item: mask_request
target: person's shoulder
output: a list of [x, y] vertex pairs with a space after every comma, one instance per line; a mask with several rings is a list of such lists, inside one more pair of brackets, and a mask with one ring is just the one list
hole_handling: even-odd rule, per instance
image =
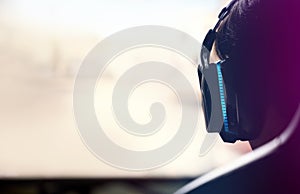
[[190, 193], [204, 193], [217, 194], [221, 193], [240, 194], [240, 193], [247, 194], [254, 194], [280, 193], [284, 194], [287, 193], [291, 194], [296, 193], [300, 193], [300, 188], [297, 177], [300, 177], [300, 148], [299, 144], [300, 140], [300, 125], [299, 124], [289, 140], [275, 151], [269, 155], [246, 166], [221, 177], [220, 177], [193, 191]]

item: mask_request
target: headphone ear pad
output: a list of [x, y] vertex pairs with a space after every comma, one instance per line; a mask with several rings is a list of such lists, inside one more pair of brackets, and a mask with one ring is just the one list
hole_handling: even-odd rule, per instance
[[218, 84], [220, 92], [220, 97], [223, 116], [224, 124], [222, 129], [220, 133], [220, 135], [223, 140], [223, 141], [228, 142], [234, 143], [237, 139], [238, 135], [237, 130], [238, 128], [236, 127], [238, 122], [237, 123], [235, 98], [235, 93], [228, 88], [224, 82], [223, 75], [223, 71], [224, 61], [216, 64], [218, 77]]
[[[221, 68], [222, 74], [224, 78], [225, 93], [226, 99], [226, 109], [228, 117], [230, 132], [231, 130], [232, 134], [235, 134], [235, 139], [240, 140], [246, 141], [247, 140], [251, 140], [257, 137], [258, 131], [252, 130], [246, 130], [243, 126], [243, 121], [240, 116], [239, 113], [244, 108], [240, 106], [243, 105], [241, 100], [240, 98], [244, 95], [240, 90], [241, 84], [244, 82], [238, 80], [243, 79], [236, 74], [238, 73], [233, 66], [234, 61], [228, 59], [221, 64]], [[232, 135], [224, 133], [220, 134], [225, 138], [230, 138]], [[234, 139], [234, 137], [231, 138]]]

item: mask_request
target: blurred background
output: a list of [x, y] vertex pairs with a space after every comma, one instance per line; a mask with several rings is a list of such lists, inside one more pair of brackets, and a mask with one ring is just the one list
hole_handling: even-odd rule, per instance
[[[131, 27], [145, 25], [159, 25], [171, 27], [187, 33], [201, 42], [209, 28], [215, 24], [219, 10], [229, 2], [224, 0], [206, 0], [166, 1], [150, 0], [70, 1], [46, 0], [42, 1], [34, 0], [0, 0], [0, 176], [1, 180], [0, 188], [5, 193], [84, 193], [88, 191], [94, 193], [167, 193], [171, 192], [190, 179], [237, 158], [250, 150], [248, 143], [225, 144], [219, 139], [208, 154], [199, 157], [200, 146], [206, 133], [202, 113], [199, 123], [197, 133], [188, 148], [175, 160], [163, 167], [152, 170], [137, 172], [128, 171], [114, 168], [96, 158], [84, 145], [77, 130], [73, 114], [72, 99], [75, 76], [81, 63], [90, 50], [104, 38], [115, 32]], [[153, 58], [167, 61], [174, 64], [180, 70], [188, 75], [195, 88], [199, 88], [195, 67], [187, 61], [182, 59], [176, 54], [169, 51], [139, 50], [120, 57], [119, 61], [115, 61], [115, 67], [122, 63], [128, 63], [133, 64]], [[117, 80], [120, 72], [125, 71], [117, 68], [108, 68], [101, 80], [104, 85], [101, 92]], [[139, 144], [127, 144], [133, 140], [117, 133], [109, 133], [114, 140], [122, 137], [124, 146], [139, 147]], [[165, 133], [156, 139], [149, 140], [145, 149], [160, 145], [162, 141], [169, 134]], [[145, 110], [135, 107], [132, 111], [137, 120], [147, 121]], [[134, 98], [141, 103], [152, 92], [144, 89]], [[175, 109], [180, 105], [175, 101], [170, 100], [169, 106]], [[179, 116], [175, 113], [168, 115], [168, 119], [174, 120]], [[163, 89], [157, 89], [156, 93], [169, 96]], [[116, 125], [106, 121], [106, 125], [114, 129]], [[108, 117], [99, 120], [109, 121]]]

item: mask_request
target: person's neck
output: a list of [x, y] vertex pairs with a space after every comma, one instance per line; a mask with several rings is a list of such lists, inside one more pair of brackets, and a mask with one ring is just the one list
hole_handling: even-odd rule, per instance
[[288, 125], [291, 119], [292, 118], [287, 118], [284, 116], [276, 109], [272, 106], [270, 106], [267, 111], [267, 115], [266, 118], [261, 134], [255, 140], [251, 140], [250, 143], [250, 144], [253, 150], [254, 149], [268, 142], [276, 137], [281, 134]]

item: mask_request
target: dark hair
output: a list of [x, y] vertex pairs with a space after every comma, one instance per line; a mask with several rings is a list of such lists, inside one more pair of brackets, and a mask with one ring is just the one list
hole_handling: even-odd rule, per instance
[[[254, 19], [259, 17], [254, 15], [256, 15], [254, 10], [255, 4], [258, 5], [257, 1], [241, 0], [234, 4], [227, 18], [223, 21], [218, 30], [216, 41], [216, 45], [217, 53], [222, 59], [225, 59], [232, 55], [232, 51], [233, 52], [237, 43], [238, 45], [241, 40], [242, 42], [242, 36], [249, 35], [253, 35], [253, 30], [248, 34], [246, 30], [250, 27], [249, 25], [251, 20], [256, 20]], [[242, 32], [244, 28], [244, 33]]]
[[232, 8], [231, 12], [221, 24], [217, 31], [216, 44], [216, 50], [219, 57], [230, 61], [225, 68], [225, 76], [230, 76], [237, 93], [242, 93], [249, 100], [249, 109], [257, 112], [257, 119], [263, 119], [267, 105], [272, 105], [287, 117], [291, 117], [293, 112], [300, 102], [300, 63], [298, 57], [300, 54], [300, 40], [299, 42], [300, 26], [299, 7], [300, 1], [296, 0], [238, 0]]

